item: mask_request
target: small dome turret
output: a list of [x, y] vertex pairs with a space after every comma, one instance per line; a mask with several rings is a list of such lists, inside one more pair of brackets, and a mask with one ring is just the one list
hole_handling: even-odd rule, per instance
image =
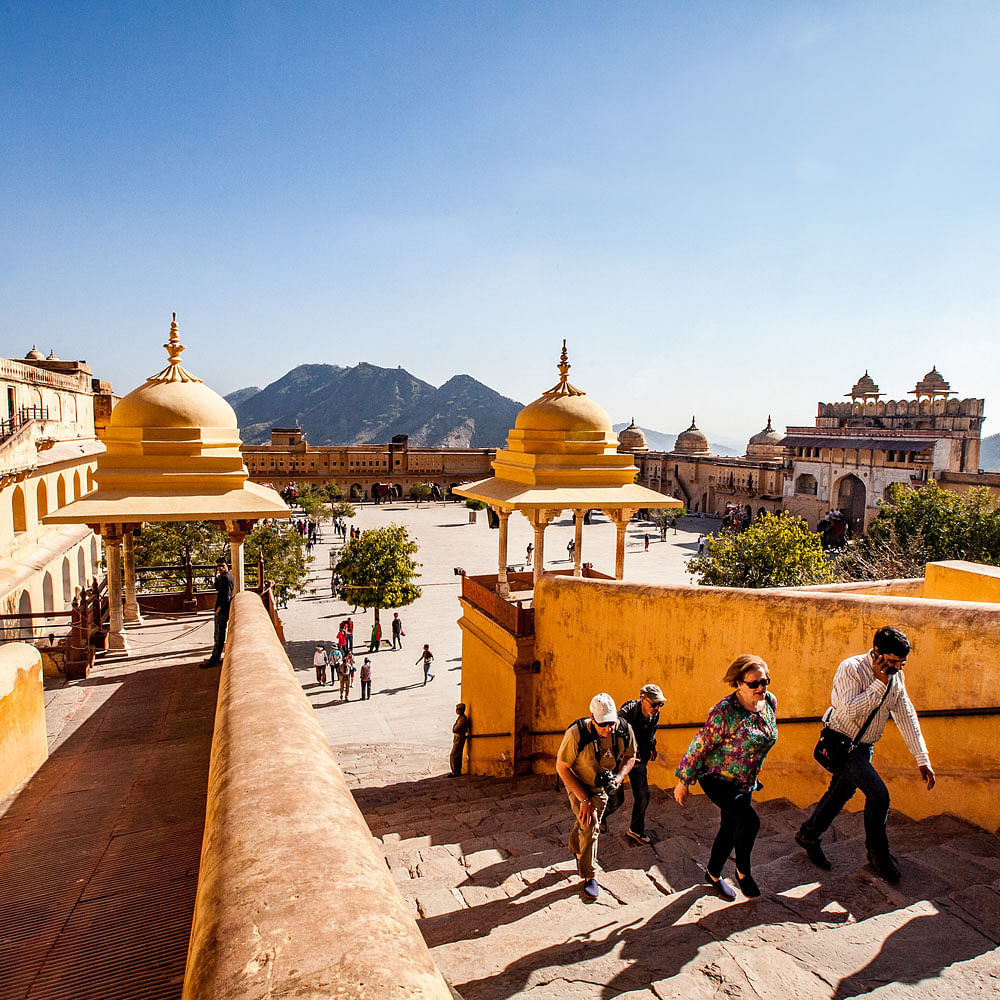
[[708, 455], [710, 450], [706, 435], [696, 427], [695, 419], [693, 415], [690, 427], [677, 436], [673, 451], [676, 453], [692, 455]]
[[749, 439], [746, 454], [747, 458], [778, 458], [783, 456], [784, 450], [781, 444], [782, 435], [773, 428], [771, 416], [769, 414], [766, 426]]
[[642, 430], [635, 425], [634, 416], [630, 424], [621, 431], [618, 435], [618, 451], [624, 453], [645, 452], [648, 450], [646, 438]]
[[25, 356], [25, 360], [45, 360], [45, 357], [43, 353], [37, 349], [37, 346], [33, 344], [32, 348]]

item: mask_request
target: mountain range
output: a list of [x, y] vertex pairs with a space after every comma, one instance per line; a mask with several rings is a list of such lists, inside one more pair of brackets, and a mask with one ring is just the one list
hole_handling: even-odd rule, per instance
[[979, 465], [985, 472], [1000, 472], [1000, 433], [982, 439]]
[[300, 365], [264, 388], [248, 387], [225, 396], [236, 412], [243, 441], [248, 444], [268, 443], [271, 427], [301, 427], [313, 445], [351, 445], [387, 442], [395, 434], [408, 434], [413, 446], [490, 448], [501, 447], [523, 404], [500, 394], [468, 375], [456, 375], [437, 388], [400, 368], [383, 368], [364, 362], [352, 367], [318, 364]]
[[[672, 450], [676, 441], [677, 435], [668, 433], [660, 432], [636, 425], [645, 435], [647, 446], [650, 451], [661, 451], [668, 452]], [[709, 450], [712, 455], [727, 456], [743, 455], [743, 451], [738, 450], [728, 445], [717, 443], [709, 442]], [[613, 430], [617, 434], [628, 425], [624, 423], [613, 424]]]

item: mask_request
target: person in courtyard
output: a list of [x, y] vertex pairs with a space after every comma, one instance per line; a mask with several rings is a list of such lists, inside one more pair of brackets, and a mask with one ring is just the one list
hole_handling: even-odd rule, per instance
[[590, 701], [590, 715], [576, 720], [565, 732], [557, 754], [556, 770], [566, 789], [575, 820], [569, 839], [569, 848], [576, 859], [578, 873], [584, 881], [582, 887], [583, 899], [591, 903], [598, 898], [600, 891], [596, 878], [596, 858], [601, 822], [610, 795], [616, 793], [634, 765], [635, 757], [635, 738], [627, 721], [619, 717], [613, 700], [608, 693], [599, 693]]
[[340, 623], [336, 639], [336, 643], [343, 657], [348, 651], [348, 646], [346, 625], [346, 621]]
[[425, 686], [427, 682], [434, 679], [434, 674], [430, 672], [430, 667], [434, 659], [433, 655], [429, 649], [429, 644], [424, 644], [422, 652], [415, 663], [423, 665], [424, 677], [423, 683]]
[[214, 583], [216, 598], [214, 610], [214, 640], [213, 649], [208, 660], [201, 664], [204, 669], [221, 665], [222, 661], [230, 611], [235, 585], [233, 574], [229, 570], [227, 561], [220, 557], [216, 563]]
[[530, 567], [532, 563], [534, 547], [532, 542], [529, 542], [526, 548], [525, 565]]
[[567, 545], [567, 553], [568, 559], [571, 563], [574, 559], [575, 547], [575, 539], [570, 539]]
[[753, 876], [751, 854], [761, 824], [751, 799], [765, 758], [777, 739], [776, 698], [767, 690], [770, 683], [769, 669], [763, 659], [756, 655], [744, 654], [733, 660], [722, 680], [735, 690], [712, 708], [705, 723], [693, 739], [675, 771], [679, 781], [674, 790], [675, 801], [682, 807], [689, 796], [689, 788], [697, 781], [711, 801], [721, 810], [721, 821], [706, 870], [707, 883], [726, 901], [736, 900], [735, 888], [723, 876], [723, 866], [735, 849], [736, 879], [745, 897], [760, 896], [760, 890]]
[[457, 777], [462, 774], [465, 747], [471, 727], [471, 722], [466, 712], [466, 705], [459, 702], [456, 706], [457, 719], [453, 725], [453, 744], [450, 755], [450, 776]]
[[329, 658], [323, 645], [318, 643], [314, 653], [313, 662], [317, 684], [326, 685], [327, 667]]
[[370, 700], [371, 694], [371, 688], [372, 668], [370, 658], [366, 656], [363, 660], [360, 672], [361, 700]]
[[932, 790], [936, 781], [915, 710], [905, 689], [903, 669], [912, 647], [906, 635], [897, 627], [887, 626], [875, 632], [872, 648], [866, 653], [846, 658], [838, 667], [832, 684], [831, 706], [823, 716], [824, 725], [850, 740], [843, 763], [833, 772], [828, 789], [794, 838], [815, 865], [827, 871], [832, 867], [822, 848], [821, 838], [841, 810], [860, 788], [865, 797], [864, 822], [868, 860], [877, 875], [893, 884], [901, 878], [897, 861], [891, 854], [886, 831], [890, 802], [889, 792], [872, 763], [874, 744], [878, 742], [891, 715], [907, 748], [913, 756], [927, 789]]
[[[659, 722], [660, 707], [666, 702], [659, 685], [648, 683], [641, 688], [639, 699], [626, 701], [619, 709], [619, 717], [625, 719], [631, 727], [635, 738], [636, 760], [628, 776], [633, 798], [632, 819], [625, 836], [637, 843], [650, 846], [651, 838], [645, 834], [645, 815], [650, 799], [647, 771], [648, 761], [657, 759], [656, 733]], [[610, 795], [601, 832], [606, 832], [605, 824], [608, 817], [624, 804], [624, 785]]]
[[650, 537], [648, 532], [644, 534], [644, 551], [648, 551], [650, 541]]
[[344, 655], [340, 668], [340, 700], [349, 701], [349, 694], [354, 671], [354, 667], [353, 656], [349, 653]]
[[376, 620], [373, 624], [370, 637], [369, 652], [376, 652], [379, 650], [382, 633], [380, 621]]
[[345, 622], [344, 626], [346, 643], [346, 651], [349, 653], [353, 653], [353, 640], [354, 626], [352, 618], [348, 617]]
[[392, 642], [392, 649], [402, 649], [402, 644], [401, 640], [404, 635], [402, 622], [398, 613], [394, 613], [391, 624]]
[[330, 685], [336, 687], [339, 683], [340, 671], [343, 660], [343, 655], [338, 646], [333, 645], [330, 651], [329, 669]]

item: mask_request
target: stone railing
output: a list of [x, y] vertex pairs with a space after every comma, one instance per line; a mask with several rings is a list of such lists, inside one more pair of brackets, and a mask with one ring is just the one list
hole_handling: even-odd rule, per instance
[[452, 999], [451, 995], [398, 891], [342, 775], [316, 717], [292, 669], [259, 596], [245, 591], [234, 598], [218, 699], [199, 880], [183, 993], [184, 1000], [251, 1000], [266, 996]]

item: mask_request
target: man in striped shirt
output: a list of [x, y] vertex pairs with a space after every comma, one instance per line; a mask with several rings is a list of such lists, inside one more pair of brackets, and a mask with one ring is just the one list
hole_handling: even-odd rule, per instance
[[[865, 796], [864, 821], [868, 859], [875, 872], [888, 882], [899, 882], [900, 873], [896, 860], [890, 853], [886, 830], [890, 801], [888, 790], [872, 764], [873, 746], [881, 737], [890, 714], [915, 760], [928, 790], [934, 787], [935, 779], [916, 713], [905, 689], [902, 669], [911, 650], [910, 642], [901, 630], [887, 625], [875, 633], [872, 649], [865, 654], [848, 658], [839, 665], [833, 682], [832, 705], [824, 715], [824, 724], [858, 742], [843, 767], [832, 776], [828, 789], [794, 838], [814, 863], [828, 871], [832, 866], [822, 850], [820, 838], [859, 788]], [[877, 707], [877, 712], [862, 733], [865, 722]]]

